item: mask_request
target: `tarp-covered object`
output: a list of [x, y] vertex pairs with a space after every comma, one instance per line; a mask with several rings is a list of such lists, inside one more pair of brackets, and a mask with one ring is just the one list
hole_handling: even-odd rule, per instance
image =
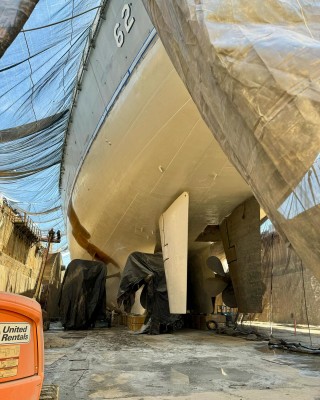
[[106, 315], [106, 295], [105, 284], [107, 267], [103, 262], [97, 261], [91, 261], [76, 259], [68, 264], [63, 281], [59, 304], [60, 308], [61, 322], [65, 329], [86, 329], [92, 326], [97, 319], [105, 319]]
[[1, 0], [0, 7], [0, 59], [5, 51], [19, 33], [38, 1], [39, 0]]
[[320, 86], [320, 1], [268, 0], [179, 0], [175, 1], [159, 0], [143, 0], [148, 12], [175, 67], [185, 84], [205, 121], [228, 157], [251, 187], [255, 196], [279, 231], [288, 239], [307, 267], [311, 268], [315, 276], [320, 280], [320, 237], [319, 232], [320, 210]]
[[130, 312], [135, 299], [135, 292], [144, 284], [144, 288], [141, 295], [141, 301], [142, 305], [147, 311], [147, 317], [150, 317], [151, 323], [150, 333], [155, 333], [172, 331], [181, 327], [181, 316], [177, 314], [170, 314], [169, 308], [169, 304], [164, 266], [162, 253], [150, 254], [135, 252], [129, 255], [121, 279], [117, 297], [119, 307], [122, 303], [126, 312]]

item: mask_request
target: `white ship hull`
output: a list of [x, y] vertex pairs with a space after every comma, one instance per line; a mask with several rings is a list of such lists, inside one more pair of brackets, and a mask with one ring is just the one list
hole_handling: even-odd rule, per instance
[[[95, 70], [97, 63], [102, 67], [99, 61], [99, 46], [106, 45], [103, 24], [95, 48], [91, 55], [89, 65], [82, 84], [83, 88], [74, 111], [64, 158], [65, 172], [62, 177], [62, 192], [68, 216], [68, 238], [72, 258], [91, 259], [96, 256], [110, 262], [108, 266], [108, 275], [116, 274], [122, 269], [129, 254], [134, 251], [153, 253], [160, 242], [158, 221], [160, 216], [183, 191], [189, 192], [189, 215], [188, 248], [190, 252], [210, 244], [196, 242], [197, 237], [202, 233], [207, 225], [217, 225], [241, 203], [252, 195], [250, 189], [230, 163], [199, 114], [198, 110], [173, 67], [159, 39], [155, 38], [134, 70], [105, 119], [97, 128], [97, 121], [101, 121], [101, 113], [97, 116], [97, 104], [94, 100], [96, 85], [103, 87], [103, 80], [99, 81], [95, 75], [90, 73], [90, 69]], [[108, 279], [108, 301], [114, 305], [119, 282], [119, 276]], [[82, 136], [86, 136], [85, 144], [89, 143], [87, 152], [78, 146]], [[106, 70], [101, 72], [101, 76], [108, 76]], [[77, 159], [77, 153], [82, 153], [81, 160]]]

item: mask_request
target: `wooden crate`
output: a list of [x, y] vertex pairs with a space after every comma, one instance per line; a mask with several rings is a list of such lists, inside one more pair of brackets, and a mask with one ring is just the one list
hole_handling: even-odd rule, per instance
[[127, 319], [128, 319], [127, 317], [127, 313], [122, 313], [121, 318], [121, 324], [127, 326]]
[[221, 327], [225, 327], [226, 325], [226, 317], [225, 315], [217, 314], [208, 314], [206, 318], [206, 321], [214, 320], [217, 324], [219, 328]]
[[192, 314], [191, 319], [192, 317], [192, 322], [191, 327], [194, 329], [203, 330], [207, 330], [206, 321], [206, 315], [204, 314]]
[[112, 322], [112, 326], [115, 327], [119, 326], [121, 322], [121, 315], [116, 313], [113, 314]]
[[226, 323], [226, 317], [225, 315], [217, 314], [208, 314], [206, 317], [206, 321], [214, 320], [215, 321], [219, 324], [219, 323], [224, 324]]
[[130, 331], [136, 331], [140, 330], [143, 324], [145, 319], [145, 315], [141, 315], [129, 314], [127, 316], [127, 325]]

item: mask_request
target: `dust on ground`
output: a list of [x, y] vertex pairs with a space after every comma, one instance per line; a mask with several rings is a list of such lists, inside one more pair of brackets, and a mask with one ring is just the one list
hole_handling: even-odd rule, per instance
[[60, 400], [120, 399], [167, 400], [175, 398], [192, 400], [221, 399], [286, 399], [290, 398], [306, 400], [320, 398], [320, 357], [270, 351], [266, 342], [252, 342], [239, 338], [217, 335], [208, 331], [183, 330], [170, 335], [133, 335], [124, 326], [107, 329], [95, 329], [87, 331], [50, 331], [46, 332], [46, 360], [45, 383], [59, 385]]

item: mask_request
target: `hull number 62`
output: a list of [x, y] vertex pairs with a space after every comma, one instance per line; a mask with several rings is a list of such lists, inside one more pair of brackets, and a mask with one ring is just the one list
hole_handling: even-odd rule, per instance
[[[131, 4], [125, 4], [122, 9], [121, 15], [124, 22], [124, 27], [126, 32], [129, 33], [131, 29], [135, 22], [135, 18], [131, 16]], [[123, 46], [125, 39], [125, 35], [124, 31], [120, 29], [121, 25], [120, 23], [116, 23], [114, 27], [114, 36], [116, 43], [119, 48]]]

